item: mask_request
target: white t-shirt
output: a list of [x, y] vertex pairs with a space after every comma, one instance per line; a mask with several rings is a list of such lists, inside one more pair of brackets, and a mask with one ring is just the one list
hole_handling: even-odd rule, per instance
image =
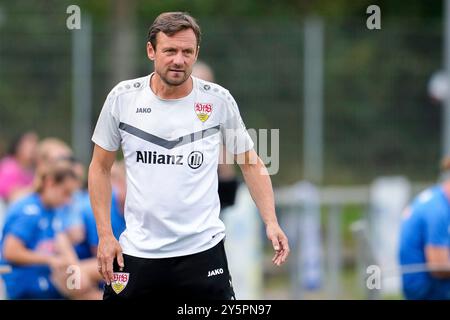
[[200, 252], [213, 247], [225, 237], [225, 226], [219, 218], [220, 204], [218, 194], [218, 182], [217, 169], [221, 142], [225, 145], [228, 151], [234, 155], [253, 149], [253, 143], [240, 116], [236, 102], [227, 90], [218, 85], [193, 77], [193, 90], [185, 97], [178, 99], [162, 99], [155, 95], [150, 86], [151, 75], [121, 82], [109, 93], [99, 117], [92, 139], [95, 144], [109, 151], [115, 151], [122, 147], [127, 171], [127, 192], [125, 206], [126, 229], [121, 235], [119, 241], [125, 254], [146, 258], [160, 258], [180, 256]]

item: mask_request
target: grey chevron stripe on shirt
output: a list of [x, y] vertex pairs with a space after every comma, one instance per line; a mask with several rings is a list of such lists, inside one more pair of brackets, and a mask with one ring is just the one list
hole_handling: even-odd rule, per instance
[[197, 141], [210, 136], [219, 132], [221, 126], [219, 125], [199, 131], [179, 137], [174, 140], [167, 140], [144, 131], [140, 129], [120, 121], [119, 128], [135, 136], [152, 143], [158, 145], [167, 149], [171, 149], [190, 143]]

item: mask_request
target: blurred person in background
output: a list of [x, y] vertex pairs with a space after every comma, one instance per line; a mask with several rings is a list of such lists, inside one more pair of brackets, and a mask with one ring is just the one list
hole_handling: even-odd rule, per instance
[[0, 161], [0, 198], [4, 200], [6, 203], [11, 202], [28, 193], [31, 192], [32, 188], [34, 173], [38, 140], [37, 134], [33, 132], [26, 132], [13, 139], [8, 149], [7, 156]]
[[58, 239], [58, 242], [65, 241], [66, 245], [65, 250], [66, 254], [72, 256], [73, 266], [79, 267], [80, 287], [75, 290], [71, 290], [67, 288], [67, 268], [52, 268], [52, 278], [53, 283], [62, 294], [69, 299], [100, 300], [103, 293], [99, 285], [101, 278], [97, 271], [95, 255], [96, 249], [96, 245], [86, 245], [86, 239], [90, 239], [92, 230], [87, 227], [93, 224], [95, 229], [95, 222], [89, 223], [90, 219], [94, 219], [91, 211], [92, 218], [88, 219], [89, 215], [85, 212], [85, 208], [90, 208], [89, 197], [87, 190], [87, 184], [85, 170], [85, 166], [78, 160], [74, 157], [69, 155], [58, 156], [58, 161], [65, 161], [70, 164], [76, 176], [75, 187], [70, 201], [65, 205], [57, 209], [56, 216], [61, 222], [61, 234]]
[[[77, 255], [78, 261], [77, 266], [80, 266], [80, 274], [82, 281], [83, 299], [98, 300], [102, 298], [104, 282], [97, 268], [97, 261], [96, 257], [98, 242], [98, 236], [96, 228], [95, 218], [90, 203], [89, 198], [82, 195], [73, 206], [73, 210], [79, 210], [78, 214], [82, 216], [84, 232], [84, 239], [79, 243], [74, 244], [74, 249]], [[111, 170], [111, 182], [113, 190], [111, 208], [111, 223], [114, 235], [118, 240], [125, 227], [124, 210], [126, 191], [126, 179], [125, 166], [123, 161], [116, 161]], [[73, 292], [64, 288], [66, 276], [66, 271], [62, 268], [57, 270], [53, 270], [52, 278], [61, 292], [65, 292], [66, 296], [73, 297]]]
[[37, 170], [43, 169], [44, 171], [46, 166], [53, 163], [54, 161], [64, 159], [68, 159], [73, 157], [73, 152], [69, 145], [60, 139], [53, 137], [49, 137], [40, 141], [37, 147], [37, 160], [36, 158], [37, 166]]
[[67, 250], [67, 243], [62, 236], [61, 241], [57, 241], [58, 234], [61, 230], [61, 223], [56, 216], [57, 208], [69, 202], [76, 185], [76, 176], [70, 165], [64, 161], [46, 166], [46, 170], [41, 170], [36, 178], [35, 191], [11, 205], [6, 215], [1, 244], [2, 260], [12, 266], [12, 272], [3, 276], [7, 291], [8, 299], [50, 299], [62, 298], [61, 294], [55, 287], [51, 280], [51, 270], [65, 268], [71, 264], [76, 263], [76, 259]]
[[[80, 268], [80, 272], [82, 280], [81, 288], [77, 290], [68, 290], [65, 286], [65, 280], [67, 276], [66, 268], [52, 268], [52, 277], [53, 283], [65, 297], [76, 299], [98, 299], [102, 296], [96, 284], [97, 283], [98, 273], [94, 275], [90, 272], [90, 264], [86, 261], [78, 261], [87, 257], [91, 257], [91, 252], [83, 246], [83, 242], [86, 236], [83, 218], [80, 208], [86, 200], [89, 201], [87, 190], [86, 174], [84, 165], [80, 161], [76, 159], [70, 146], [60, 139], [54, 137], [50, 137], [42, 140], [37, 147], [37, 173], [44, 172], [57, 163], [64, 162], [71, 167], [75, 175], [73, 193], [69, 200], [62, 205], [55, 209], [56, 218], [60, 224], [60, 234], [58, 238], [60, 242], [66, 241], [66, 252], [70, 252], [72, 256], [72, 263]], [[38, 174], [35, 181], [39, 180]]]
[[[124, 213], [126, 193], [126, 171], [124, 161], [115, 161], [111, 169], [111, 184], [112, 188], [111, 215], [110, 215], [112, 230], [115, 237], [118, 240], [121, 234], [125, 229], [125, 224]], [[80, 245], [81, 249], [78, 251], [84, 253], [80, 256], [79, 254], [80, 260], [97, 256], [98, 236], [96, 228], [95, 217], [90, 202], [89, 197], [85, 197], [80, 203], [80, 208], [83, 219], [85, 231], [85, 236], [84, 240]], [[97, 270], [96, 258], [94, 268]], [[99, 277], [101, 276], [96, 272]]]
[[66, 157], [65, 159], [70, 162], [77, 177], [77, 184], [71, 200], [68, 204], [59, 209], [58, 215], [61, 215], [63, 223], [63, 229], [69, 238], [76, 252], [79, 259], [83, 259], [91, 257], [91, 250], [84, 245], [86, 237], [86, 231], [85, 222], [83, 216], [83, 211], [87, 203], [89, 206], [89, 197], [87, 189], [87, 184], [84, 164], [73, 157]]
[[[222, 210], [235, 204], [236, 194], [239, 184], [235, 172], [234, 165], [227, 162], [226, 159], [233, 159], [223, 144], [220, 149], [218, 169], [218, 192], [220, 201], [221, 209]], [[210, 82], [215, 82], [213, 71], [211, 67], [203, 61], [197, 60], [192, 69], [192, 76]]]
[[450, 157], [446, 157], [442, 162], [441, 167], [443, 171], [443, 182], [427, 189], [419, 194], [403, 212], [399, 250], [399, 259], [402, 270], [402, 278], [403, 292], [406, 299], [417, 300], [437, 300], [450, 299]]
[[[169, 12], [159, 15], [149, 29], [147, 47], [148, 58], [154, 62], [155, 72], [144, 77], [121, 82], [108, 95], [98, 119], [92, 138], [95, 145], [89, 172], [89, 192], [99, 236], [98, 256], [98, 270], [106, 281], [104, 299], [169, 298], [214, 299], [235, 299], [223, 244], [225, 226], [219, 218], [220, 204], [217, 192], [217, 167], [220, 149], [220, 141], [224, 140], [228, 150], [239, 159], [244, 178], [266, 227], [266, 234], [275, 252], [272, 262], [279, 266], [285, 262], [289, 253], [288, 240], [277, 222], [271, 180], [263, 163], [253, 148], [253, 144], [240, 116], [238, 106], [228, 91], [219, 85], [191, 77], [192, 67], [198, 56], [201, 31], [194, 18], [183, 12]], [[127, 170], [127, 197], [125, 209], [126, 227], [118, 242], [113, 233], [110, 218], [111, 190], [110, 173], [117, 151], [121, 146], [123, 151]], [[188, 132], [201, 132], [194, 141], [178, 139]]]
[[74, 195], [68, 203], [58, 209], [58, 213], [62, 222], [62, 227], [70, 239], [71, 243], [75, 245], [83, 241], [84, 237], [83, 222], [78, 210], [76, 210], [77, 203], [83, 195], [82, 189], [85, 187], [85, 169], [81, 162], [77, 161], [73, 154], [73, 152], [69, 145], [60, 139], [53, 137], [49, 137], [40, 141], [37, 148], [37, 174], [41, 171], [46, 171], [48, 166], [50, 166], [56, 162], [61, 160], [68, 161], [71, 165], [76, 174], [76, 188]]

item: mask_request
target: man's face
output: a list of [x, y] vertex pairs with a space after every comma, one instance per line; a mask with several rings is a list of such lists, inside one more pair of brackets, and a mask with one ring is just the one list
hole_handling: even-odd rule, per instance
[[49, 203], [53, 207], [58, 207], [69, 203], [71, 199], [73, 193], [76, 189], [77, 185], [77, 181], [72, 178], [67, 178], [62, 182], [58, 184], [50, 178], [46, 182], [46, 187], [44, 192], [46, 192], [46, 197]]
[[156, 39], [156, 49], [153, 48], [149, 41], [147, 44], [147, 53], [150, 60], [154, 61], [155, 71], [165, 83], [171, 86], [178, 86], [184, 83], [190, 76], [192, 72], [192, 67], [196, 60], [198, 55], [197, 41], [194, 33], [192, 29], [187, 29], [178, 32], [171, 36], [168, 36], [162, 32], [158, 32]]

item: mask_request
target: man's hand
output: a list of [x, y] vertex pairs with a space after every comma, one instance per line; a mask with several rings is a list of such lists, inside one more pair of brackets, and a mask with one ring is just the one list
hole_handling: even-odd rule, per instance
[[114, 258], [116, 258], [119, 266], [121, 269], [124, 268], [124, 262], [122, 254], [122, 249], [119, 243], [112, 234], [100, 238], [97, 252], [97, 256], [98, 270], [102, 277], [109, 286], [113, 279], [113, 264]]
[[60, 255], [53, 255], [48, 257], [48, 264], [49, 268], [53, 271], [61, 271], [65, 273], [65, 270], [66, 272], [68, 266], [72, 264], [73, 264], [77, 263], [72, 261]]
[[272, 261], [275, 265], [279, 266], [286, 261], [290, 251], [287, 237], [286, 236], [280, 227], [278, 223], [274, 223], [266, 225], [266, 233], [268, 238], [272, 243], [275, 253], [274, 257], [273, 257]]

